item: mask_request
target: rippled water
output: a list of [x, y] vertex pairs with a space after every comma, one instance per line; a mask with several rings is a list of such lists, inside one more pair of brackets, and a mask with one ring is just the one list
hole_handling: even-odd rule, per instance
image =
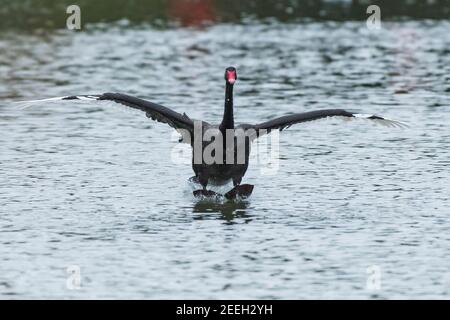
[[[378, 33], [367, 30], [364, 22], [282, 24], [216, 25], [201, 30], [188, 28], [159, 30], [148, 27], [96, 26], [79, 33], [58, 31], [40, 36], [1, 32], [0, 43], [0, 165], [0, 298], [439, 298], [450, 297], [449, 158], [450, 22], [386, 22]], [[149, 121], [143, 114], [99, 106], [70, 103], [21, 110], [10, 106], [7, 101], [85, 93], [124, 92], [167, 105], [192, 117], [219, 123], [223, 109], [223, 69], [230, 64], [238, 67], [239, 79], [236, 88], [236, 122], [257, 122], [288, 113], [325, 108], [344, 108], [389, 116], [410, 123], [409, 129], [391, 129], [358, 122], [327, 120], [295, 126], [281, 134], [280, 167], [276, 176], [263, 176], [254, 162], [243, 181], [256, 185], [252, 197], [245, 202], [231, 203], [197, 201], [192, 195], [192, 187], [186, 180], [193, 175], [189, 164], [173, 164], [169, 158], [175, 143], [170, 127]], [[71, 290], [66, 286], [69, 266], [81, 268], [81, 290]], [[368, 270], [380, 270], [380, 291], [367, 286]]]

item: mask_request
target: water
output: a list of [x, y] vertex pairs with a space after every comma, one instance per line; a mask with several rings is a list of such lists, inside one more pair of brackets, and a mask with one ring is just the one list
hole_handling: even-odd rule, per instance
[[[204, 28], [155, 29], [149, 26], [93, 25], [84, 32], [54, 31], [38, 34], [2, 32], [0, 39], [0, 133], [0, 298], [283, 298], [449, 298], [450, 290], [449, 156], [450, 25], [448, 21], [410, 22], [386, 22], [378, 33], [367, 30], [364, 22], [281, 23], [219, 24]], [[187, 178], [193, 175], [189, 164], [172, 164], [170, 154], [176, 145], [171, 127], [150, 121], [142, 114], [104, 106], [75, 104], [49, 105], [23, 110], [11, 107], [8, 101], [76, 94], [120, 91], [167, 105], [192, 117], [219, 123], [223, 109], [223, 69], [231, 64], [237, 67], [235, 122], [258, 122], [288, 113], [327, 108], [345, 108], [384, 115], [410, 123], [408, 129], [390, 129], [356, 121], [325, 120], [292, 127], [281, 134], [279, 170], [275, 176], [262, 176], [259, 165], [252, 163], [244, 181], [256, 185], [250, 200], [234, 203], [196, 201]], [[80, 267], [81, 289], [69, 290], [67, 268]], [[380, 290], [367, 285], [370, 270], [379, 270]]]

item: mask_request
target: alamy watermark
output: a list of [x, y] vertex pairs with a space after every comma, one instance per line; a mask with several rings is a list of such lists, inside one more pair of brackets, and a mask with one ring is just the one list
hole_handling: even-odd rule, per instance
[[77, 5], [71, 5], [67, 7], [66, 12], [66, 13], [71, 15], [66, 19], [66, 25], [68, 30], [81, 30], [81, 10], [79, 6]]
[[[67, 29], [72, 30], [81, 30], [81, 8], [77, 5], [74, 4], [67, 7], [66, 13], [71, 15], [67, 18], [66, 23]], [[370, 14], [366, 22], [367, 28], [370, 30], [381, 30], [381, 8], [377, 5], [369, 5], [365, 13]]]
[[366, 12], [367, 14], [371, 14], [368, 18], [366, 22], [367, 28], [370, 30], [380, 30], [381, 28], [381, 10], [379, 6], [375, 5], [371, 5], [367, 8]]
[[367, 277], [366, 284], [366, 289], [372, 291], [376, 291], [381, 290], [381, 267], [377, 265], [372, 265], [366, 268]]
[[67, 289], [72, 290], [77, 290], [81, 289], [81, 268], [77, 265], [71, 265], [66, 268], [66, 272], [68, 276], [66, 280], [66, 285]]
[[192, 162], [195, 165], [242, 165], [248, 163], [250, 159], [255, 160], [261, 165], [261, 174], [266, 175], [273, 175], [277, 173], [279, 168], [279, 130], [269, 131], [265, 129], [243, 128], [228, 129], [222, 130], [216, 127], [204, 127], [203, 121], [194, 121], [194, 132], [183, 129], [176, 130], [182, 135], [180, 140], [176, 135], [172, 136], [173, 141], [181, 141], [191, 145], [193, 154], [185, 144], [179, 144], [174, 147], [171, 153], [171, 161], [176, 164]]

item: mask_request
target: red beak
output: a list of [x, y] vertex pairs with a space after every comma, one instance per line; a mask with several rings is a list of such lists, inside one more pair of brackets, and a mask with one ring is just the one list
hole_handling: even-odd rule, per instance
[[227, 76], [227, 80], [230, 84], [234, 84], [236, 81], [236, 72], [234, 71], [227, 71], [226, 74]]

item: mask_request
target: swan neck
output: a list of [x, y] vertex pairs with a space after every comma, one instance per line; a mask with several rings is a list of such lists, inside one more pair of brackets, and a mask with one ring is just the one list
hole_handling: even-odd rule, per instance
[[234, 125], [233, 104], [233, 85], [227, 82], [226, 85], [225, 105], [224, 114], [223, 120], [221, 125], [221, 129], [234, 129]]

